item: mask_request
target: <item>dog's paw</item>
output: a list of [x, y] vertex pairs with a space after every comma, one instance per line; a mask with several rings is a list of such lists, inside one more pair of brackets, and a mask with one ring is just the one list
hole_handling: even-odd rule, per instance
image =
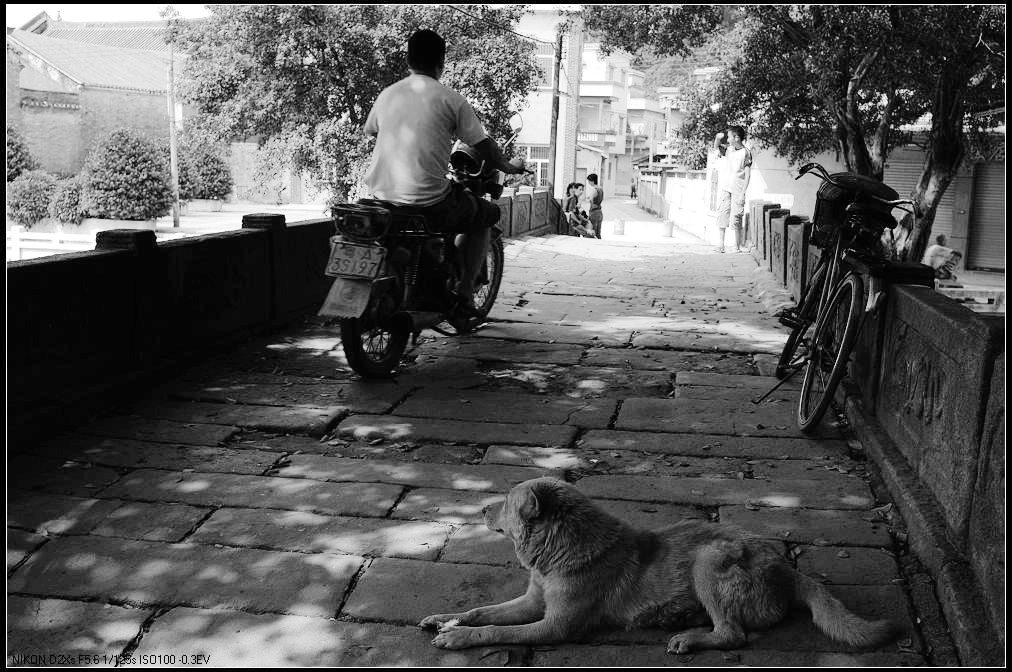
[[695, 638], [691, 632], [684, 632], [673, 635], [670, 639], [667, 646], [667, 653], [674, 654], [684, 654], [690, 652], [695, 642]]
[[428, 616], [418, 623], [420, 628], [439, 630], [449, 625], [458, 625], [461, 621], [461, 614], [437, 614]]
[[461, 649], [476, 644], [472, 641], [471, 634], [472, 628], [447, 624], [441, 627], [438, 634], [434, 637], [431, 643], [438, 648], [451, 649]]

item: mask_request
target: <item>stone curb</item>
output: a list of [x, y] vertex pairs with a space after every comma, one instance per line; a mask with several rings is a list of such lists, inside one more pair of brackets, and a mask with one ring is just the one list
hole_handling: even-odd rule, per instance
[[961, 664], [965, 666], [1003, 666], [1004, 656], [993, 626], [979, 605], [984, 603], [979, 586], [966, 560], [948, 540], [943, 519], [929, 495], [918, 483], [912, 470], [876, 419], [865, 413], [863, 402], [857, 396], [847, 395], [846, 414], [856, 435], [878, 467], [882, 477], [907, 527], [910, 547], [925, 566], [936, 582], [936, 596], [948, 623], [950, 634], [957, 648]]

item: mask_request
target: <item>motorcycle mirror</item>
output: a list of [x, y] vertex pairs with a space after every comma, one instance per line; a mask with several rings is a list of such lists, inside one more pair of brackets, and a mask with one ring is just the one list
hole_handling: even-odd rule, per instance
[[515, 113], [509, 118], [508, 122], [511, 129], [515, 134], [520, 132], [523, 127], [523, 120], [519, 113]]

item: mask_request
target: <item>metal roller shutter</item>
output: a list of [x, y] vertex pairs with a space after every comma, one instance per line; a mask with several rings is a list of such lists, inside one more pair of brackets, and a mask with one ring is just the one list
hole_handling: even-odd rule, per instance
[[[923, 162], [889, 161], [886, 165], [884, 172], [884, 182], [898, 192], [901, 198], [908, 198], [919, 180], [923, 170]], [[956, 177], [948, 186], [937, 209], [932, 226], [929, 244], [933, 243], [936, 236], [942, 234], [951, 237], [954, 210], [953, 206], [956, 181], [968, 178], [962, 177]], [[904, 214], [898, 211], [894, 211], [894, 215], [898, 217]]]
[[973, 199], [969, 235], [969, 253], [966, 262], [966, 268], [1005, 270], [1005, 165], [999, 162], [976, 163]]

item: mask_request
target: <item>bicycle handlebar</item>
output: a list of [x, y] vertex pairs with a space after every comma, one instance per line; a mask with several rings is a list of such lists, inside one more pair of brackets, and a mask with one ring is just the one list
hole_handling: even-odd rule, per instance
[[[799, 171], [799, 175], [795, 179], [799, 179], [810, 172], [816, 171], [821, 179], [839, 188], [849, 191], [853, 188], [842, 184], [832, 178], [832, 177], [821, 164], [812, 162], [802, 166]], [[903, 210], [917, 216], [917, 207], [916, 202], [910, 199], [899, 199], [891, 200], [885, 199], [868, 192], [864, 192], [863, 195], [871, 198], [885, 205]], [[907, 205], [911, 206], [912, 210], [908, 210], [902, 206]]]

